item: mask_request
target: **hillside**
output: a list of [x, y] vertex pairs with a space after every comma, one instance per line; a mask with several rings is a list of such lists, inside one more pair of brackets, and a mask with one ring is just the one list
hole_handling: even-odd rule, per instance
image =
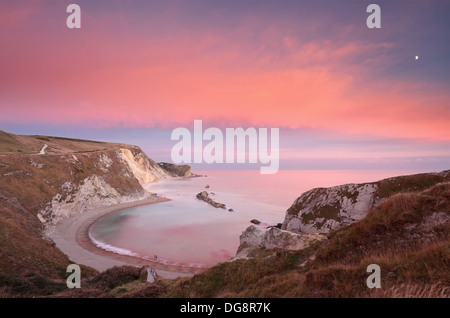
[[71, 153], [96, 151], [110, 149], [119, 146], [120, 144], [86, 140], [75, 139], [59, 137], [41, 136], [29, 136], [12, 134], [0, 130], [0, 154], [38, 154], [45, 144], [49, 145], [45, 152], [48, 154], [64, 154]]
[[[175, 176], [174, 168], [168, 171], [153, 161], [137, 146], [53, 137], [13, 135], [0, 131], [0, 286], [3, 280], [20, 280], [28, 275], [50, 278], [65, 278], [65, 269], [70, 262], [64, 254], [56, 248], [44, 235], [44, 231], [62, 219], [76, 213], [82, 213], [91, 208], [139, 200], [151, 195], [142, 188], [143, 184]], [[183, 175], [190, 175], [190, 167], [183, 167]], [[40, 154], [45, 145], [44, 153]]]

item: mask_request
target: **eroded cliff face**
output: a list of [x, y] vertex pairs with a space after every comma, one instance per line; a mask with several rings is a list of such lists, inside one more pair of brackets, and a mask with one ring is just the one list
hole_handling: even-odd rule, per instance
[[83, 180], [79, 185], [74, 184], [69, 181], [61, 186], [61, 191], [54, 196], [44, 209], [40, 210], [37, 216], [42, 223], [55, 225], [62, 219], [96, 208], [116, 204], [131, 202], [144, 199], [149, 195], [138, 189], [133, 191], [130, 187], [130, 194], [121, 194], [113, 187], [105, 181], [103, 177], [95, 174]]
[[281, 229], [297, 233], [326, 233], [332, 230], [355, 222], [364, 218], [371, 209], [379, 204], [386, 198], [396, 193], [403, 192], [413, 192], [422, 191], [431, 186], [441, 182], [445, 182], [450, 180], [450, 170], [437, 173], [430, 173], [407, 176], [394, 177], [371, 183], [342, 185], [328, 188], [319, 188], [313, 189], [304, 193], [294, 201], [290, 208], [286, 212], [285, 218]]
[[284, 221], [282, 225], [282, 229], [299, 233], [325, 233], [331, 230], [346, 224], [350, 224], [363, 218], [371, 208], [373, 208], [379, 201], [375, 194], [378, 189], [378, 185], [374, 183], [360, 185], [352, 184], [338, 186], [330, 188], [321, 188], [313, 189], [302, 194], [287, 211]]
[[137, 147], [130, 148], [132, 149], [121, 148], [118, 157], [125, 163], [126, 163], [134, 176], [139, 182], [142, 185], [153, 182], [173, 176], [170, 172], [162, 168]]
[[[116, 149], [88, 155], [92, 161], [85, 168], [90, 169], [93, 162], [94, 169], [87, 177], [79, 181], [74, 178], [62, 184], [57, 194], [53, 196], [51, 201], [37, 214], [41, 222], [55, 224], [63, 218], [92, 209], [99, 207], [142, 200], [151, 195], [142, 188], [142, 185], [171, 177], [171, 175], [166, 172], [137, 147]], [[83, 166], [74, 154], [69, 160], [72, 164], [75, 171]]]
[[439, 173], [428, 173], [395, 177], [369, 183], [340, 185], [328, 188], [318, 188], [307, 191], [297, 198], [286, 212], [285, 218], [280, 229], [274, 227], [266, 229], [252, 225], [245, 230], [240, 237], [240, 244], [235, 258], [260, 257], [261, 248], [265, 253], [269, 253], [271, 249], [279, 248], [290, 250], [300, 250], [306, 248], [315, 242], [326, 240], [325, 233], [363, 219], [369, 211], [383, 202], [388, 198], [397, 193], [420, 192], [437, 184], [450, 181], [450, 169]]
[[193, 174], [192, 175], [191, 167], [188, 165], [179, 165], [163, 162], [157, 164], [159, 165], [159, 166], [174, 177], [186, 177], [197, 176]]
[[94, 208], [144, 199], [151, 194], [143, 189], [142, 185], [175, 176], [173, 172], [168, 172], [147, 156], [139, 147], [117, 144], [116, 148], [109, 146], [102, 150], [59, 154], [0, 155], [0, 187], [6, 195], [17, 198], [43, 223], [47, 225], [53, 225], [62, 219]]

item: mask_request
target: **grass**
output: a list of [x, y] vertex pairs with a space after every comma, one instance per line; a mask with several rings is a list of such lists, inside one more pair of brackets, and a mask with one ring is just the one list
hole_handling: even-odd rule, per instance
[[387, 198], [395, 194], [403, 192], [418, 192], [423, 191], [428, 188], [440, 182], [445, 181], [443, 177], [438, 175], [423, 173], [425, 174], [419, 174], [407, 176], [403, 176], [381, 180], [382, 181], [377, 182], [378, 188], [376, 192], [376, 196], [380, 198]]
[[[61, 292], [67, 289], [65, 281], [61, 280], [54, 280], [35, 274], [30, 274], [29, 276], [25, 276], [12, 274], [0, 274], [0, 297], [8, 298], [15, 297], [44, 296]], [[3, 296], [1, 296], [2, 290], [3, 292]]]
[[450, 287], [444, 285], [440, 283], [432, 284], [417, 284], [413, 283], [411, 284], [402, 284], [390, 287], [389, 289], [383, 289], [377, 290], [369, 296], [380, 298], [450, 298]]
[[[450, 183], [446, 183], [437, 185], [429, 190], [423, 192], [419, 194], [415, 193], [405, 193], [397, 194], [389, 198], [385, 202], [368, 213], [364, 219], [346, 228], [332, 232], [329, 235], [332, 239], [329, 245], [321, 250], [318, 254], [318, 259], [326, 262], [341, 261], [345, 259], [356, 261], [365, 255], [384, 249], [389, 250], [393, 249], [393, 245], [397, 240], [399, 245], [408, 245], [414, 249], [415, 244], [412, 238], [413, 234], [404, 228], [409, 224], [419, 223], [423, 221], [425, 217], [429, 216], [435, 212], [444, 211], [450, 211], [450, 208], [448, 196], [450, 192]], [[438, 224], [435, 229], [440, 236], [436, 235], [435, 240], [448, 237], [450, 233], [448, 225], [440, 229]], [[434, 196], [429, 195], [434, 192]], [[411, 239], [410, 243], [407, 239]]]
[[357, 199], [359, 195], [359, 191], [354, 190], [356, 191], [351, 192], [347, 190], [341, 195], [345, 197], [346, 197], [351, 200], [353, 204], [357, 202]]
[[96, 286], [104, 290], [113, 290], [118, 287], [138, 280], [145, 281], [147, 273], [146, 269], [139, 268], [132, 266], [123, 266], [119, 267], [114, 267], [107, 270], [101, 273], [92, 279], [91, 283]]
[[2, 131], [0, 131], [0, 153], [32, 153], [36, 150], [30, 146], [26, 144], [24, 144], [19, 141], [12, 135]]
[[159, 280], [154, 283], [147, 283], [147, 270], [145, 267], [123, 266], [118, 267], [116, 266], [101, 273], [92, 278], [86, 279], [82, 282], [80, 289], [65, 289], [61, 292], [51, 295], [51, 297], [76, 298], [96, 297], [101, 298], [132, 298], [157, 297], [165, 291]]
[[52, 139], [65, 141], [78, 142], [84, 142], [101, 144], [105, 144], [105, 142], [89, 140], [80, 139], [72, 138], [61, 137], [51, 136], [45, 137], [47, 136], [31, 136], [29, 137], [34, 137], [40, 140], [49, 141], [53, 140]]
[[216, 297], [221, 295], [236, 294], [244, 293], [248, 294], [259, 281], [262, 278], [275, 275], [285, 274], [297, 269], [299, 264], [305, 262], [313, 251], [312, 247], [304, 250], [291, 252], [279, 249], [274, 255], [266, 258], [245, 259], [241, 259], [231, 262], [221, 263], [213, 267], [202, 273], [198, 274], [191, 278], [185, 278], [172, 281], [166, 281], [166, 297]]
[[335, 206], [331, 205], [325, 205], [327, 206], [322, 206], [314, 211], [315, 212], [307, 213], [303, 213], [301, 216], [303, 223], [307, 223], [318, 218], [323, 218], [324, 220], [320, 223], [316, 223], [317, 228], [320, 229], [325, 224], [327, 220], [334, 219], [332, 220], [340, 221], [339, 214], [340, 210]]
[[10, 293], [10, 292], [9, 288], [5, 287], [1, 287], [0, 290], [0, 299], [5, 298], [14, 298], [14, 295]]

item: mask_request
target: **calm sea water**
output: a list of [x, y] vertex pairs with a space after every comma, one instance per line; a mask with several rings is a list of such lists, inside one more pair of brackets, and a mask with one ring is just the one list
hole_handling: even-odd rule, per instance
[[[388, 177], [418, 173], [425, 171], [397, 170], [375, 170], [321, 171], [280, 171], [274, 175], [262, 175], [257, 171], [195, 171], [208, 177], [165, 180], [151, 185], [146, 189], [171, 199], [172, 201], [127, 209], [107, 215], [91, 227], [90, 236], [99, 247], [121, 254], [130, 255], [153, 260], [156, 258], [160, 263], [202, 267], [207, 267], [229, 259], [235, 255], [239, 242], [239, 235], [251, 224], [249, 220], [258, 219], [265, 225], [273, 225], [283, 222], [285, 212], [297, 197], [304, 192], [315, 187], [328, 187], [348, 183], [370, 182]], [[226, 204], [227, 208], [233, 208], [233, 212], [216, 208], [196, 199], [195, 195], [204, 190], [215, 193], [212, 197], [215, 201]]]

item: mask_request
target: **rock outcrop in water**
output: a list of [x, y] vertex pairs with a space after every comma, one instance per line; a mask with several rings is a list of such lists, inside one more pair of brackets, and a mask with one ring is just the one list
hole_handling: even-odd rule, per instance
[[437, 173], [429, 173], [397, 177], [385, 179], [377, 182], [358, 184], [349, 184], [337, 186], [329, 188], [317, 188], [306, 192], [296, 199], [290, 208], [286, 212], [285, 219], [282, 225], [283, 230], [299, 233], [325, 233], [329, 231], [355, 222], [362, 219], [367, 215], [368, 211], [379, 204], [386, 198], [396, 193], [403, 192], [414, 192], [421, 191], [431, 186], [440, 182], [450, 181], [450, 170]]
[[219, 203], [211, 199], [207, 191], [202, 191], [196, 195], [196, 198], [205, 202], [216, 208], [219, 208], [226, 209], [226, 205], [222, 203]]

